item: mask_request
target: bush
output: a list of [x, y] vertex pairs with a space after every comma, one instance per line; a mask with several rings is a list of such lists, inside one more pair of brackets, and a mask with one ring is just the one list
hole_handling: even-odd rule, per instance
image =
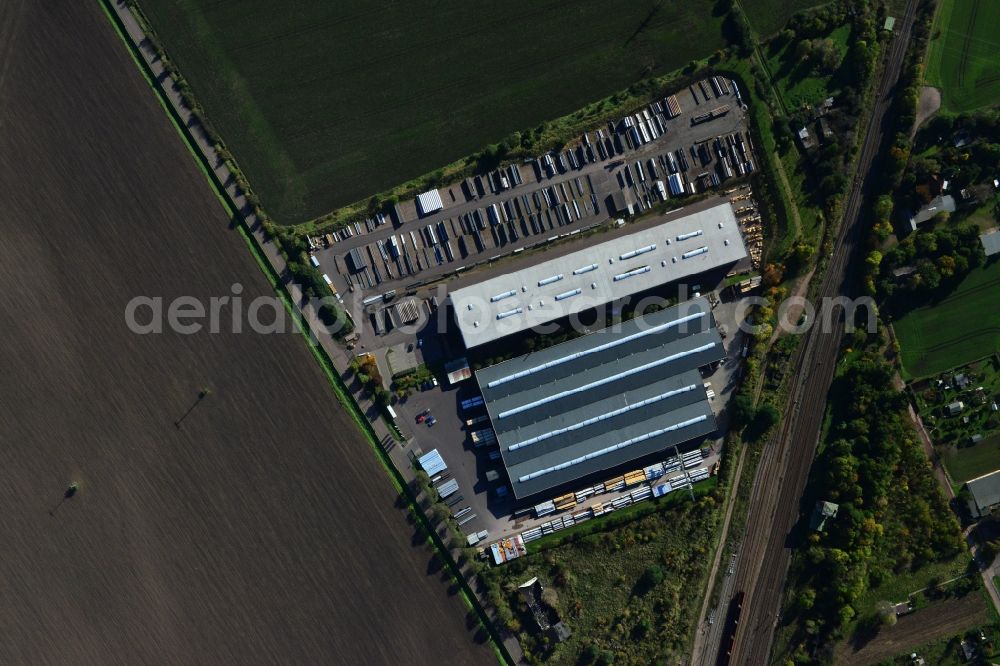
[[639, 579], [636, 586], [636, 593], [640, 595], [646, 594], [654, 589], [663, 581], [665, 574], [663, 568], [658, 565], [650, 565], [643, 573]]
[[777, 424], [780, 419], [780, 413], [774, 405], [768, 404], [764, 404], [755, 411], [752, 421], [748, 424], [743, 433], [744, 439], [751, 442], [755, 442], [761, 439]]
[[753, 404], [753, 398], [745, 392], [741, 392], [732, 399], [729, 405], [731, 423], [736, 430], [741, 429], [754, 420], [756, 413], [756, 409]]

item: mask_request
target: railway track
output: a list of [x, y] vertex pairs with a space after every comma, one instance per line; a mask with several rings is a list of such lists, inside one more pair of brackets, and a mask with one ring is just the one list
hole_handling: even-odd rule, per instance
[[[758, 666], [768, 663], [791, 555], [786, 540], [800, 513], [800, 502], [816, 447], [843, 334], [843, 325], [833, 325], [829, 331], [812, 328], [792, 359], [794, 383], [780, 428], [767, 445], [756, 474], [744, 539], [732, 588], [736, 594], [743, 594], [741, 615], [728, 663]], [[850, 293], [850, 266], [861, 235], [861, 215], [864, 198], [872, 183], [872, 167], [884, 137], [884, 125], [903, 63], [916, 8], [916, 0], [910, 0], [901, 19], [886, 63], [881, 73], [858, 164], [858, 176], [854, 179], [833, 253], [819, 291], [820, 298], [831, 298]], [[727, 647], [719, 650], [720, 664], [727, 661]], [[843, 315], [841, 310], [831, 321], [838, 322]], [[722, 644], [726, 646], [728, 637], [723, 637]]]

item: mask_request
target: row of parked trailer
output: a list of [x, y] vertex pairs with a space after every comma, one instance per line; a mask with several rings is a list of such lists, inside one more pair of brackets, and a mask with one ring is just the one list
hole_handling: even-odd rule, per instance
[[[706, 79], [699, 80], [696, 84], [692, 84], [689, 88], [691, 92], [695, 104], [707, 103], [714, 99], [721, 98], [725, 96], [733, 95], [739, 98], [739, 93], [735, 81], [729, 80], [721, 76], [713, 76]], [[702, 98], [700, 101], [694, 85], [696, 85], [701, 93]]]
[[745, 143], [743, 132], [735, 132], [715, 138], [714, 143], [715, 151], [722, 169], [728, 179], [735, 173], [740, 176], [745, 175], [754, 171], [752, 155], [747, 145], [750, 140], [748, 135]]
[[588, 178], [577, 178], [530, 193], [519, 196], [449, 219], [400, 232], [353, 250], [348, 254], [361, 253], [352, 263], [358, 265], [346, 278], [365, 289], [372, 289], [386, 281], [414, 275], [435, 265], [441, 266], [472, 254], [471, 244], [479, 254], [508, 245], [530, 235], [543, 235], [599, 212], [599, 206]]
[[316, 236], [307, 236], [307, 242], [309, 249], [313, 251], [328, 247], [358, 235], [373, 231], [379, 227], [391, 222], [391, 215], [380, 212], [368, 218], [351, 222], [341, 229]]
[[581, 176], [478, 208], [455, 217], [392, 234], [386, 238], [356, 249], [364, 254], [359, 261], [364, 267], [349, 274], [347, 279], [367, 289], [376, 287], [384, 281], [397, 279], [464, 258], [475, 252], [484, 253], [531, 236], [550, 236], [551, 232], [599, 213], [600, 209], [589, 176]]
[[[722, 182], [736, 176], [742, 177], [754, 171], [754, 164], [741, 132], [714, 139], [718, 156], [715, 170], [694, 172], [683, 148], [671, 151], [626, 165], [617, 172], [618, 184], [623, 189], [632, 188], [636, 196], [638, 209], [630, 212], [641, 213], [658, 201], [665, 201], [669, 198], [690, 195], [719, 186]], [[691, 161], [702, 168], [712, 163], [713, 159], [707, 141], [690, 146]]]
[[519, 165], [511, 164], [507, 166], [496, 169], [483, 176], [475, 176], [466, 178], [463, 184], [463, 190], [468, 198], [473, 199], [484, 196], [488, 193], [498, 194], [524, 183]]
[[533, 164], [536, 176], [540, 182], [545, 177], [551, 178], [569, 171], [582, 169], [586, 164], [613, 159], [654, 140], [666, 133], [668, 120], [676, 117], [683, 112], [675, 94], [656, 101], [645, 108], [616, 122], [609, 122], [606, 129], [598, 129], [593, 134], [584, 132], [580, 146], [560, 152], [547, 154], [534, 160]]
[[518, 240], [523, 235], [540, 235], [601, 212], [589, 176], [581, 177], [551, 185], [498, 202], [459, 217], [460, 225], [481, 242], [481, 233], [488, 230], [493, 234], [499, 247]]
[[[615, 122], [609, 121], [607, 129], [599, 129], [593, 133], [583, 133], [581, 142], [577, 147], [541, 156], [532, 161], [536, 177], [540, 181], [546, 177], [551, 178], [569, 171], [582, 169], [585, 165], [599, 161], [605, 161], [624, 155], [627, 150], [634, 150], [659, 138], [668, 131], [668, 121], [681, 115], [683, 111], [676, 94], [672, 94], [650, 104], [646, 107]], [[720, 76], [715, 76], [708, 80], [708, 84], [718, 97], [738, 93], [735, 83]], [[730, 109], [727, 105], [713, 110], [698, 122], [703, 122], [724, 115]], [[471, 193], [480, 189], [467, 180], [467, 189]], [[703, 94], [708, 100], [708, 89], [701, 80]], [[691, 92], [697, 104], [697, 95], [692, 87]], [[502, 175], [497, 178], [502, 181]]]

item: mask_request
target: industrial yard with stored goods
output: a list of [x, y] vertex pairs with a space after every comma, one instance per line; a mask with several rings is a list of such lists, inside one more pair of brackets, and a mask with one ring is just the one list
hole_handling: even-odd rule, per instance
[[[359, 326], [354, 351], [373, 357], [399, 398], [391, 412], [407, 441], [397, 453], [405, 466], [433, 460], [430, 479], [473, 544], [522, 534], [526, 542], [569, 524], [652, 496], [654, 484], [663, 493], [699, 482], [715, 468], [726, 423], [718, 420], [736, 380], [747, 343], [739, 329], [744, 291], [727, 287], [730, 277], [758, 266], [761, 249], [760, 219], [749, 185], [740, 185], [663, 213], [650, 211], [629, 222], [606, 223], [588, 235], [567, 234], [540, 250], [517, 252], [454, 278], [401, 293], [349, 294]], [[589, 372], [603, 388], [584, 394], [595, 405], [582, 406], [576, 398], [564, 400], [570, 412], [593, 411], [613, 396], [593, 397], [617, 381], [613, 376], [625, 370], [641, 396], [627, 394], [629, 404], [659, 396], [677, 418], [625, 439], [643, 439], [643, 444], [534, 483], [517, 481], [541, 469], [521, 471], [514, 459], [531, 453], [526, 447], [509, 448], [525, 428], [539, 430], [524, 438], [547, 437], [534, 451], [558, 446], [569, 435], [551, 433], [573, 425], [563, 412], [509, 429], [498, 405], [506, 400], [521, 400], [554, 382], [579, 390], [582, 374], [534, 376], [510, 397], [484, 386], [482, 378], [510, 366], [593, 344], [595, 340], [621, 337], [621, 328], [648, 330], [653, 321], [660, 334], [620, 343], [632, 365], [623, 370], [620, 359]], [[618, 308], [632, 299], [638, 316], [631, 322], [517, 359], [518, 349], [532, 331], [570, 326], [606, 306]], [[679, 309], [699, 309], [698, 322], [673, 329], [667, 318]], [[662, 303], [665, 297], [683, 301], [675, 308], [642, 316], [643, 303]], [[594, 431], [593, 444], [586, 454], [621, 444]], [[590, 500], [586, 508], [567, 513], [566, 492]], [[514, 360], [475, 372], [482, 358], [499, 356]], [[555, 454], [550, 468], [582, 456]], [[436, 208], [436, 198], [422, 198], [423, 210]], [[415, 220], [401, 227], [420, 227], [423, 221]], [[706, 297], [683, 302], [700, 291]], [[687, 341], [669, 337], [681, 331]], [[575, 429], [594, 430], [590, 422]]]
[[3, 536], [0, 663], [393, 663], [490, 663], [494, 654], [467, 629], [466, 607], [448, 589], [422, 535], [406, 524], [406, 508], [395, 508], [397, 493], [369, 444], [332, 393], [329, 383], [301, 338], [294, 335], [134, 333], [126, 326], [125, 306], [134, 296], [227, 296], [239, 282], [245, 302], [274, 292], [97, 2], [40, 3], [16, 0], [0, 4], [0, 83], [4, 124], [0, 139], [0, 212], [0, 311], [5, 343], [1, 347], [0, 430], [4, 451], [0, 532]]

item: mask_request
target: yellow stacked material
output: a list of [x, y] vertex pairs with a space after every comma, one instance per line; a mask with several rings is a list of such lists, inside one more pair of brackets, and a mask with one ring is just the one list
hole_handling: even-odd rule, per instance
[[641, 470], [635, 470], [624, 475], [625, 486], [631, 486], [636, 485], [645, 481], [645, 473]]
[[576, 505], [576, 498], [574, 493], [569, 493], [554, 499], [553, 502], [557, 510], [564, 510], [572, 508]]
[[604, 484], [606, 490], [610, 491], [611, 488], [617, 484], [624, 482], [624, 476], [619, 476], [608, 480]]

